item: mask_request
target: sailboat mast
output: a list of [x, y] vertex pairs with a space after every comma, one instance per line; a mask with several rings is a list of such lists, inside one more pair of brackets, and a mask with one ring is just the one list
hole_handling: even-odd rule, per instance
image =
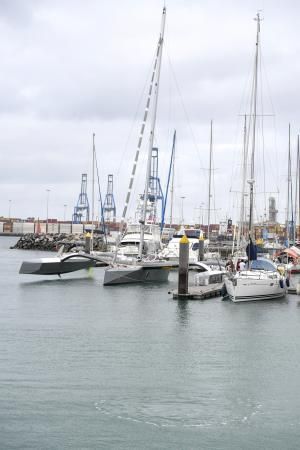
[[209, 180], [208, 199], [208, 219], [207, 238], [209, 242], [210, 232], [210, 222], [211, 202], [211, 179], [212, 165], [212, 161], [213, 141], [213, 122], [211, 119], [210, 130], [210, 149], [209, 168]]
[[172, 169], [172, 177], [170, 193], [171, 193], [170, 210], [170, 227], [172, 226], [173, 220], [173, 211], [174, 193], [174, 183], [175, 165], [175, 157], [176, 145], [175, 147], [176, 139], [176, 130], [174, 131], [173, 142], [173, 150]]
[[244, 119], [244, 123], [243, 148], [243, 154], [242, 177], [242, 184], [241, 201], [240, 214], [238, 230], [237, 239], [237, 250], [239, 250], [240, 246], [241, 236], [244, 232], [244, 222], [245, 200], [245, 186], [246, 182], [247, 166], [247, 116], [245, 113]]
[[[158, 45], [151, 78], [147, 97], [146, 104], [144, 111], [143, 121], [142, 122], [136, 151], [129, 184], [126, 196], [125, 203], [121, 218], [118, 237], [117, 240], [117, 244], [120, 242], [121, 237], [123, 230], [127, 212], [131, 196], [134, 181], [138, 162], [141, 148], [142, 144], [147, 120], [153, 91], [153, 87], [157, 69], [158, 65], [158, 59], [160, 52], [161, 43], [161, 39], [159, 39]], [[113, 261], [115, 263], [117, 256], [118, 245], [116, 244], [116, 249]], [[165, 7], [164, 12], [165, 14]]]
[[250, 180], [248, 181], [250, 185], [250, 201], [249, 224], [249, 237], [252, 238], [253, 236], [253, 220], [254, 198], [254, 187], [255, 179], [254, 181], [255, 158], [256, 132], [257, 107], [258, 68], [258, 64], [260, 37], [260, 25], [261, 19], [259, 13], [257, 13], [257, 17], [255, 19], [257, 22], [256, 51], [255, 54], [254, 82], [253, 87], [253, 125], [252, 144], [251, 163]]
[[155, 127], [156, 123], [157, 107], [159, 87], [160, 74], [162, 55], [165, 25], [166, 12], [166, 8], [164, 6], [162, 16], [161, 29], [157, 51], [156, 59], [157, 67], [155, 63], [154, 71], [156, 68], [156, 80], [154, 86], [154, 95], [152, 111], [151, 121], [149, 142], [148, 151], [147, 166], [144, 193], [144, 197], [142, 215], [140, 222], [141, 223], [140, 232], [139, 257], [140, 258], [142, 257], [142, 253], [144, 240], [145, 222], [146, 222], [147, 206], [149, 186], [149, 182], [151, 173], [151, 161], [154, 138]]
[[[170, 180], [172, 173], [173, 170], [174, 172], [174, 158], [175, 154], [176, 136], [176, 130], [174, 130], [172, 147], [170, 164], [169, 169], [167, 181], [166, 190], [163, 205], [162, 217], [161, 222], [161, 231], [162, 233], [165, 223], [165, 217], [169, 188]], [[174, 181], [174, 176], [172, 176], [172, 184]], [[171, 199], [171, 203], [173, 201], [172, 197]], [[171, 220], [170, 218], [170, 227], [171, 225]], [[173, 192], [171, 192], [171, 195], [173, 195]], [[172, 203], [171, 205], [171, 210], [172, 208]], [[171, 215], [172, 217], [172, 212]]]
[[295, 197], [294, 210], [294, 221], [293, 236], [294, 246], [296, 242], [297, 233], [296, 231], [297, 229], [297, 220], [298, 206], [297, 201], [298, 203], [297, 192], [298, 194], [299, 175], [299, 156], [298, 137], [297, 140], [297, 149], [296, 169], [295, 188], [295, 194], [294, 199]]
[[[300, 152], [299, 133], [297, 136], [297, 174], [298, 184], [297, 189], [298, 189], [297, 193], [295, 194], [295, 198], [297, 198], [297, 194], [298, 192], [298, 225], [300, 229], [300, 179], [299, 175], [300, 167]], [[296, 216], [297, 218], [296, 211], [295, 213], [296, 229], [297, 227], [297, 221]], [[296, 232], [296, 238], [298, 237], [299, 240], [299, 234], [297, 237], [297, 230]]]
[[290, 164], [291, 160], [290, 155], [291, 150], [290, 141], [291, 128], [289, 123], [288, 136], [288, 175], [287, 204], [286, 223], [286, 235], [287, 247], [289, 247], [290, 234], [289, 225], [290, 204], [290, 192], [291, 176]]
[[93, 143], [93, 149], [92, 168], [92, 221], [91, 240], [91, 249], [93, 252], [93, 248], [94, 228], [94, 209], [95, 189], [95, 133], [93, 133], [92, 141]]

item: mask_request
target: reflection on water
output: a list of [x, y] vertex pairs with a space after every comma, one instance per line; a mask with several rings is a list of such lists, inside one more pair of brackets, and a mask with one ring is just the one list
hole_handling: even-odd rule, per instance
[[183, 326], [185, 327], [188, 325], [190, 313], [189, 308], [189, 301], [180, 299], [181, 300], [177, 300], [177, 308], [176, 310], [178, 323]]
[[41, 275], [41, 279], [37, 279], [36, 281], [23, 281], [19, 283], [19, 287], [25, 289], [34, 286], [53, 286], [75, 286], [79, 284], [82, 285], [82, 284], [91, 283], [95, 283], [95, 279], [92, 277], [88, 275], [89, 276], [84, 276], [80, 278], [76, 277], [77, 278], [64, 278], [60, 277], [48, 279], [44, 279]]

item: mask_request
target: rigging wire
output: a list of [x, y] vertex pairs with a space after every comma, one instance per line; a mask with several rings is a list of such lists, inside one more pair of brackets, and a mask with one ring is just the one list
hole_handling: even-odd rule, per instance
[[171, 73], [173, 77], [175, 86], [177, 90], [181, 104], [189, 130], [191, 134], [193, 144], [197, 152], [197, 154], [199, 158], [201, 168], [203, 168], [204, 167], [202, 162], [200, 150], [197, 144], [194, 132], [191, 123], [183, 98], [175, 72], [169, 56], [168, 56]]

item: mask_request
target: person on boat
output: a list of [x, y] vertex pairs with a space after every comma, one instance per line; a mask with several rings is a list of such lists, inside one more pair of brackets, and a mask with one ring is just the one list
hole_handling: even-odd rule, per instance
[[239, 267], [239, 271], [241, 271], [245, 270], [245, 265], [246, 265], [244, 261], [242, 260], [241, 259]]
[[226, 264], [225, 267], [226, 270], [230, 272], [233, 272], [234, 268], [234, 265], [232, 260], [230, 259], [229, 259]]

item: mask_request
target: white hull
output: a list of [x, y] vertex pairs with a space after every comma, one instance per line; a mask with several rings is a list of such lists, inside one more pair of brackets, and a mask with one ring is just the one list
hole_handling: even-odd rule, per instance
[[[236, 274], [234, 277], [225, 279], [225, 284], [228, 296], [234, 302], [256, 301], [263, 300], [270, 300], [282, 298], [286, 295], [287, 289], [283, 279], [279, 274], [275, 272], [247, 271], [243, 271]], [[280, 279], [283, 286], [282, 288], [280, 284]]]

